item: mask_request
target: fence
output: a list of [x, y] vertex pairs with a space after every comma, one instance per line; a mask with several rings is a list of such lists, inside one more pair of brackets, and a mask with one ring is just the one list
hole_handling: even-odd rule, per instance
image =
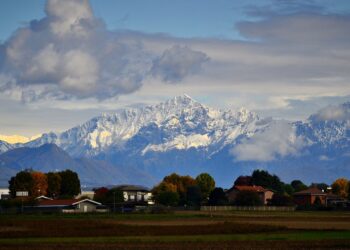
[[295, 207], [279, 206], [201, 206], [200, 209], [202, 211], [287, 211], [285, 212], [295, 211], [296, 208]]

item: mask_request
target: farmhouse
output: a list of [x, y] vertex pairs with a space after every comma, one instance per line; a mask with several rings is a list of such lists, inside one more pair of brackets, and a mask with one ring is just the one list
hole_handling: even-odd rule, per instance
[[152, 200], [152, 195], [151, 191], [147, 188], [142, 186], [134, 185], [121, 185], [115, 187], [123, 192], [124, 200], [127, 203], [142, 203], [150, 205], [155, 204]]
[[9, 189], [5, 187], [1, 188], [3, 187], [0, 187], [0, 200], [4, 200], [9, 199], [10, 195], [9, 193]]
[[250, 185], [236, 185], [231, 188], [232, 189], [227, 190], [226, 194], [228, 199], [230, 202], [234, 202], [238, 193], [242, 191], [245, 191], [256, 192], [259, 196], [262, 202], [265, 206], [272, 197], [274, 193], [274, 192], [268, 189], [266, 189], [260, 186]]
[[59, 200], [54, 200], [42, 199], [42, 201], [41, 199], [36, 207], [36, 210], [51, 212], [75, 213], [97, 212], [107, 212], [107, 210], [103, 209], [101, 203], [88, 199], [79, 200], [75, 199]]
[[300, 206], [311, 205], [315, 204], [315, 201], [319, 199], [320, 205], [326, 205], [327, 195], [328, 194], [324, 192], [316, 187], [312, 187], [305, 190], [298, 192], [294, 193], [293, 198], [294, 196], [294, 202], [298, 205]]

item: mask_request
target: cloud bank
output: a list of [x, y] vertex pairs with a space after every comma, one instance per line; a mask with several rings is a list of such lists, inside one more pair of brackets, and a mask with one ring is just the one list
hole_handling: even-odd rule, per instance
[[341, 105], [335, 106], [329, 106], [320, 110], [318, 113], [310, 117], [310, 120], [321, 121], [350, 121], [350, 102], [348, 102]]
[[231, 154], [235, 157], [235, 160], [240, 161], [261, 161], [263, 162], [272, 161], [280, 157], [284, 157], [290, 155], [295, 155], [299, 154], [301, 149], [307, 144], [302, 137], [296, 135], [294, 127], [289, 123], [285, 121], [275, 121], [268, 127], [265, 130], [255, 134], [249, 139], [244, 139], [241, 143], [237, 145], [231, 150]]
[[25, 27], [18, 29], [9, 40], [0, 46], [0, 73], [5, 81], [0, 82], [0, 91], [19, 91], [23, 101], [34, 101], [42, 99], [65, 99], [76, 98], [80, 99], [92, 97], [101, 100], [119, 95], [132, 93], [141, 87], [145, 78], [154, 74], [169, 82], [180, 81], [188, 75], [197, 72], [207, 57], [204, 53], [190, 50], [190, 48], [174, 47], [165, 50], [163, 54], [147, 51], [139, 39], [127, 39], [122, 32], [112, 32], [107, 30], [103, 21], [94, 16], [88, 0], [48, 0], [45, 9], [46, 17], [40, 20], [33, 20]]

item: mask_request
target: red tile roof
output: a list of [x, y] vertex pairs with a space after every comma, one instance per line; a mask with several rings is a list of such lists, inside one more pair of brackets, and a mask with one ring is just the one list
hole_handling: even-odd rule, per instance
[[294, 195], [328, 195], [324, 192], [321, 191], [323, 190], [321, 190], [316, 187], [313, 187], [309, 188], [305, 190], [298, 192], [294, 193]]
[[240, 186], [236, 185], [238, 186], [234, 186], [234, 190], [235, 189], [239, 191], [245, 191], [260, 192], [264, 192], [269, 191], [261, 186]]
[[39, 202], [39, 206], [69, 206], [73, 204], [74, 203], [80, 201], [77, 199], [67, 199], [65, 200], [43, 200]]

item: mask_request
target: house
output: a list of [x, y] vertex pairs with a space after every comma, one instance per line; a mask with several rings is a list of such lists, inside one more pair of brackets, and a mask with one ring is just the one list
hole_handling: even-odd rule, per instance
[[79, 200], [75, 199], [57, 200], [53, 200], [41, 199], [35, 209], [35, 210], [45, 212], [53, 212], [74, 213], [99, 212], [107, 212], [107, 210], [103, 207], [101, 203], [88, 199]]
[[9, 189], [5, 187], [3, 188], [0, 187], [0, 200], [4, 200], [9, 199], [10, 195]]
[[134, 185], [121, 185], [119, 186], [113, 187], [120, 190], [123, 192], [124, 200], [127, 203], [137, 203], [144, 204], [153, 205], [154, 203], [152, 199], [152, 195], [151, 191], [147, 188], [142, 186]]
[[37, 200], [39, 202], [45, 200], [54, 200], [52, 198], [42, 195], [40, 196], [35, 198], [35, 200]]
[[321, 190], [316, 187], [312, 187], [307, 189], [293, 194], [294, 201], [296, 204], [300, 206], [311, 205], [315, 204], [315, 201], [319, 199], [320, 205], [326, 205], [327, 201], [327, 193]]
[[272, 197], [274, 193], [274, 192], [268, 189], [263, 188], [262, 186], [248, 185], [236, 185], [231, 188], [232, 189], [227, 190], [226, 195], [229, 201], [230, 202], [234, 202], [238, 193], [242, 191], [245, 191], [256, 192], [259, 196], [262, 202], [265, 206]]

